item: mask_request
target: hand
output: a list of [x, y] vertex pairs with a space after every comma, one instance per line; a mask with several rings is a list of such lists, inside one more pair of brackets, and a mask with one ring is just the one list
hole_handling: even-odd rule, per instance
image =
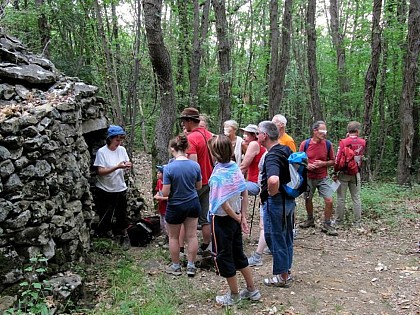
[[337, 174], [333, 174], [332, 176], [332, 180], [335, 181], [339, 180], [338, 179], [338, 175]]
[[325, 167], [326, 166], [326, 162], [321, 160], [315, 160], [313, 164], [315, 168]]
[[243, 233], [248, 234], [249, 234], [250, 230], [249, 232], [249, 226], [247, 220], [243, 219], [242, 221], [241, 219], [241, 229]]

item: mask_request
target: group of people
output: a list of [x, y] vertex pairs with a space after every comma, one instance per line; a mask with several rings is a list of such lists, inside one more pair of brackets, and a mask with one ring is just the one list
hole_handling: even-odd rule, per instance
[[[254, 283], [250, 266], [262, 265], [262, 254], [266, 245], [272, 254], [273, 275], [263, 280], [264, 285], [278, 287], [288, 287], [292, 279], [293, 239], [295, 200], [282, 193], [280, 186], [288, 182], [289, 171], [280, 160], [296, 152], [296, 145], [292, 137], [286, 133], [287, 119], [282, 115], [275, 115], [271, 121], [263, 121], [256, 125], [251, 124], [241, 129], [234, 120], [225, 121], [223, 135], [215, 135], [209, 131], [205, 120], [195, 108], [185, 108], [179, 117], [185, 132], [170, 140], [169, 149], [173, 157], [168, 164], [158, 167], [158, 176], [162, 180], [158, 183], [155, 199], [159, 201], [160, 212], [168, 234], [171, 263], [166, 269], [167, 273], [178, 276], [182, 274], [180, 255], [186, 242], [188, 251], [186, 273], [190, 278], [196, 274], [195, 260], [197, 255], [208, 253], [212, 255], [218, 273], [227, 280], [229, 291], [223, 295], [216, 296], [216, 302], [225, 305], [232, 305], [242, 299], [260, 300], [261, 295]], [[355, 159], [360, 169], [365, 143], [359, 136], [360, 124], [356, 122], [349, 122], [346, 137], [341, 140], [336, 157], [332, 145], [326, 138], [327, 131], [325, 122], [319, 121], [312, 125], [312, 137], [301, 142], [298, 150], [306, 152], [308, 157], [308, 190], [304, 197], [308, 217], [299, 227], [306, 228], [315, 226], [312, 198], [316, 189], [325, 202], [324, 219], [321, 230], [329, 235], [338, 235], [332, 220], [333, 205], [332, 198], [333, 190], [328, 179], [328, 167], [334, 166], [333, 180], [339, 183], [335, 224], [343, 224], [345, 195], [349, 187], [354, 205], [355, 224], [359, 224], [361, 215], [360, 192], [360, 174], [351, 177], [336, 166], [346, 147], [351, 147], [356, 155]], [[115, 156], [114, 151], [121, 150], [116, 136], [122, 136], [121, 130], [115, 132], [116, 126], [111, 126], [107, 145], [100, 149], [94, 165], [98, 167], [98, 176], [103, 182], [98, 181], [98, 188], [119, 198], [124, 187], [119, 191], [109, 191], [103, 184], [123, 174], [123, 170], [132, 166], [125, 155], [105, 162], [98, 155]], [[256, 251], [249, 258], [244, 254], [242, 233], [249, 233], [247, 216], [248, 195], [261, 195], [260, 222], [260, 235]], [[239, 290], [236, 271], [241, 271], [246, 283], [246, 288]], [[124, 221], [116, 217], [124, 239], [126, 226]], [[198, 245], [197, 226], [201, 226], [202, 244]], [[101, 221], [107, 219], [107, 211], [100, 210]], [[110, 225], [101, 225], [102, 232], [107, 234]], [[110, 206], [111, 195], [101, 204]], [[237, 136], [238, 129], [243, 131], [243, 138]]]

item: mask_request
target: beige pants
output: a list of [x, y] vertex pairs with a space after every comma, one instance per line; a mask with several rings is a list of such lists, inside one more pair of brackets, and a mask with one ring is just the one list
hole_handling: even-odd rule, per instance
[[361, 202], [360, 195], [361, 187], [360, 172], [355, 175], [339, 174], [338, 178], [341, 184], [337, 190], [337, 198], [336, 221], [337, 224], [343, 224], [344, 218], [345, 208], [346, 194], [348, 188], [350, 192], [353, 204], [354, 220], [355, 223], [359, 223], [361, 218]]

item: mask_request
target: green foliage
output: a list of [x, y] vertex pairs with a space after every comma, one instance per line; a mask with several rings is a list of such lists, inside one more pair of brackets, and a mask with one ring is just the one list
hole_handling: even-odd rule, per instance
[[[34, 1], [19, 2], [19, 11], [9, 5], [0, 20], [9, 34], [17, 36], [31, 51], [42, 53], [38, 20], [41, 12], [47, 17], [50, 36], [50, 57], [60, 71], [98, 86], [101, 94], [106, 100], [111, 100], [107, 78], [116, 75], [118, 81], [126, 127], [130, 128], [128, 101], [133, 74], [135, 37], [135, 16], [134, 3], [130, 1], [107, 0], [100, 3], [106, 38], [115, 66], [115, 73], [107, 73], [107, 67], [92, 1], [46, 0], [40, 10], [36, 7]], [[340, 6], [340, 25], [345, 53], [345, 75], [350, 91], [341, 94], [338, 82], [339, 78], [336, 51], [332, 44], [331, 34], [324, 20], [328, 6], [317, 8], [317, 63], [321, 103], [330, 132], [329, 139], [335, 142], [345, 134], [345, 126], [349, 120], [364, 121], [365, 76], [371, 61], [371, 29], [372, 1], [364, 0], [359, 2], [345, 1]], [[228, 1], [226, 5], [228, 24], [228, 34], [231, 45], [232, 116], [241, 126], [268, 118], [267, 110], [270, 51], [269, 1], [252, 1], [245, 6], [241, 1]], [[379, 73], [371, 124], [369, 157], [372, 167], [376, 167], [376, 161], [382, 148], [377, 148], [378, 140], [386, 136], [384, 155], [385, 159], [381, 162], [381, 176], [394, 176], [400, 140], [399, 107], [402, 83], [403, 60], [407, 27], [407, 17], [402, 15], [399, 3], [389, 2], [383, 8], [382, 36], [388, 59], [383, 59], [380, 68], [385, 68], [386, 77], [382, 78]], [[306, 48], [305, 17], [307, 1], [293, 1], [292, 30], [290, 60], [286, 73], [284, 96], [279, 111], [286, 115], [289, 122], [287, 131], [299, 142], [309, 135], [308, 128], [312, 122], [308, 81]], [[192, 52], [193, 24], [192, 2], [178, 1], [163, 1], [162, 27], [166, 47], [170, 55], [178, 111], [189, 105], [189, 77]], [[150, 150], [155, 137], [155, 125], [160, 109], [157, 81], [152, 69], [144, 27], [140, 26], [139, 46], [140, 75], [137, 85], [137, 94], [131, 99], [138, 100], [142, 106], [137, 115], [135, 123], [135, 147], [144, 147], [143, 138], [148, 142], [146, 150]], [[219, 132], [219, 84], [218, 51], [214, 21], [214, 12], [210, 10], [208, 35], [202, 42], [202, 56], [199, 83], [198, 106], [200, 111], [210, 116], [210, 130]], [[118, 36], [113, 32], [111, 3], [127, 9], [118, 16]], [[378, 103], [379, 88], [383, 88], [384, 104]], [[384, 108], [384, 125], [381, 125], [380, 105]], [[280, 3], [279, 12], [279, 26], [282, 21], [283, 9]], [[146, 122], [142, 130], [139, 120]]]
[[392, 182], [386, 183], [372, 183], [363, 185], [361, 193], [363, 211], [362, 216], [366, 222], [370, 222], [372, 224], [380, 219], [380, 221], [390, 225], [397, 224], [399, 218], [411, 218], [415, 216], [419, 217], [419, 214], [414, 212], [413, 209], [407, 208], [401, 205], [408, 203], [406, 202], [412, 199], [414, 204], [418, 202], [417, 200], [420, 193], [420, 186], [418, 185], [412, 187], [412, 188], [400, 186]]
[[6, 310], [5, 315], [35, 314], [48, 315], [50, 307], [49, 306], [46, 299], [48, 291], [52, 290], [47, 280], [40, 280], [47, 270], [47, 259], [41, 255], [30, 258], [30, 264], [24, 269], [26, 281], [21, 282], [20, 285], [21, 289], [18, 300], [18, 304], [16, 308]]

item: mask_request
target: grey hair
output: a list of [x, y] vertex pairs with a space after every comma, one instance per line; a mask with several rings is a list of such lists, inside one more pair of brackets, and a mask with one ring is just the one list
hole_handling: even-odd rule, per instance
[[312, 130], [319, 129], [320, 125], [326, 125], [326, 124], [325, 122], [320, 120], [321, 121], [316, 121], [312, 126]]
[[360, 131], [361, 127], [361, 124], [359, 122], [355, 121], [351, 121], [350, 123], [349, 121], [347, 128], [347, 132], [352, 133], [354, 133]]
[[287, 121], [286, 117], [280, 114], [275, 114], [277, 115], [273, 116], [272, 121], [274, 123], [277, 125], [280, 123], [281, 123], [285, 126], [287, 125]]
[[277, 126], [271, 121], [261, 121], [258, 126], [260, 131], [267, 134], [269, 139], [273, 141], [275, 141], [277, 140], [279, 136], [279, 132]]
[[238, 130], [239, 126], [237, 122], [234, 120], [228, 120], [224, 122], [224, 126], [229, 126], [235, 129], [236, 130]]

